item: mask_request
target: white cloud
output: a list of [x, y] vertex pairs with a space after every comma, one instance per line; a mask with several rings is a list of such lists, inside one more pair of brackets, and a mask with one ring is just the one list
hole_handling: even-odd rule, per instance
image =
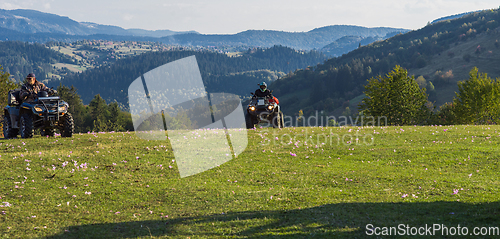
[[132, 21], [130, 20], [134, 19], [135, 16], [131, 14], [125, 14], [122, 16], [123, 20], [128, 21]]
[[5, 2], [0, 2], [0, 8], [2, 9], [9, 10], [18, 9], [22, 7], [16, 4]]
[[77, 21], [85, 21], [118, 26], [125, 28], [139, 28], [153, 30], [159, 29], [182, 30], [195, 30], [202, 33], [235, 33], [249, 29], [265, 29], [295, 31], [307, 31], [311, 29], [328, 25], [343, 24], [373, 27], [382, 26], [415, 29], [425, 26], [427, 22], [441, 17], [465, 12], [491, 8], [499, 8], [498, 0], [471, 1], [467, 0], [386, 0], [373, 1], [363, 0], [307, 0], [254, 0], [250, 1], [216, 0], [207, 1], [199, 0], [110, 0], [106, 1], [98, 0], [0, 0], [0, 8], [5, 9], [27, 8], [67, 16]]

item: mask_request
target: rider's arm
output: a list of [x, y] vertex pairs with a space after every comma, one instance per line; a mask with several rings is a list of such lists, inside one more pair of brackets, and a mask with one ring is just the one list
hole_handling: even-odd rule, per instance
[[42, 83], [40, 81], [39, 85], [40, 83], [40, 91], [49, 91], [49, 88]]
[[21, 92], [19, 94], [20, 97], [23, 101], [28, 95], [29, 97], [30, 92], [29, 91], [24, 84], [21, 89]]

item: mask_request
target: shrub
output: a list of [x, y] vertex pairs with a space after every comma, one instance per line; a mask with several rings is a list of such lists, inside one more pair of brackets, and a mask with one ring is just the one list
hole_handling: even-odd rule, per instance
[[380, 75], [375, 78], [370, 79], [365, 87], [366, 91], [364, 92], [366, 96], [362, 101], [360, 108], [364, 115], [376, 117], [387, 117], [387, 123], [391, 125], [408, 125], [419, 124], [425, 121], [430, 116], [430, 111], [425, 105], [427, 102], [427, 95], [425, 89], [421, 89], [418, 85], [413, 76], [408, 76], [408, 71], [397, 65], [393, 70], [384, 77]]
[[488, 77], [486, 73], [479, 73], [477, 68], [475, 67], [469, 72], [469, 80], [458, 82], [459, 93], [457, 93], [453, 103], [455, 107], [453, 110], [459, 122], [465, 124], [497, 124], [500, 119], [500, 79], [494, 80]]

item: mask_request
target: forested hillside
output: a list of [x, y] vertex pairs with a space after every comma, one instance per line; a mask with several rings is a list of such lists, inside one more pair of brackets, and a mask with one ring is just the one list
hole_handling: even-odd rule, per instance
[[4, 66], [4, 71], [11, 74], [11, 79], [15, 79], [17, 81], [23, 80], [28, 73], [33, 72], [36, 74], [38, 80], [43, 81], [46, 79], [47, 74], [56, 71], [53, 68], [52, 64], [59, 63], [68, 63], [70, 64], [74, 63], [73, 59], [58, 52], [49, 49], [43, 45], [35, 43], [35, 44], [13, 41], [8, 41], [6, 42], [0, 42], [0, 65]]
[[386, 40], [373, 43], [359, 48], [341, 57], [330, 59], [323, 64], [297, 71], [282, 78], [272, 84], [271, 88], [275, 89], [276, 95], [281, 97], [282, 106], [286, 113], [295, 114], [302, 108], [306, 115], [318, 110], [332, 111], [339, 107], [347, 107], [356, 108], [356, 105], [350, 105], [349, 100], [361, 95], [368, 79], [379, 74], [386, 75], [396, 64], [408, 69], [411, 74], [423, 77], [422, 85], [427, 85], [431, 100], [438, 106], [453, 99], [457, 81], [467, 79], [469, 72], [476, 64], [482, 72], [488, 73], [492, 77], [500, 76], [500, 70], [497, 63], [500, 59], [499, 38], [500, 13], [498, 9], [472, 13], [460, 18], [438, 22], [427, 26], [421, 29], [404, 34], [400, 34]]
[[[86, 105], [96, 94], [100, 94], [107, 102], [117, 101], [123, 107], [127, 107], [127, 90], [131, 82], [142, 74], [162, 65], [188, 56], [195, 55], [205, 84], [208, 92], [222, 92], [233, 93], [246, 96], [257, 88], [257, 83], [262, 81], [269, 82], [275, 80], [285, 72], [292, 72], [298, 69], [323, 62], [327, 58], [322, 54], [314, 51], [306, 52], [297, 51], [286, 47], [277, 46], [270, 48], [263, 48], [251, 49], [236, 57], [231, 57], [225, 54], [206, 51], [183, 51], [177, 50], [173, 51], [153, 52], [144, 53], [135, 57], [130, 57], [116, 61], [114, 64], [85, 71], [82, 73], [69, 76], [60, 81], [63, 85], [76, 87]], [[57, 86], [59, 81], [52, 81], [51, 85]]]
[[350, 36], [345, 36], [325, 46], [320, 51], [329, 56], [336, 57], [340, 56], [353, 50], [363, 45], [369, 44], [379, 40], [385, 39], [381, 37], [372, 37]]

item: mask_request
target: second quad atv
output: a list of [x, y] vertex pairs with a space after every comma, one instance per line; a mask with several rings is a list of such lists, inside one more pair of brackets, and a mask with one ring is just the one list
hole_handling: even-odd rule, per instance
[[265, 123], [270, 124], [275, 128], [280, 128], [284, 127], [284, 123], [283, 114], [280, 109], [280, 107], [276, 100], [272, 100], [271, 96], [262, 97], [258, 97], [252, 93], [253, 96], [248, 106], [247, 107], [247, 111], [245, 115], [246, 127], [248, 129], [253, 128], [257, 125], [261, 123]]
[[35, 100], [31, 102], [21, 102], [19, 95], [20, 89], [8, 91], [8, 105], [4, 108], [3, 131], [5, 138], [16, 138], [19, 133], [22, 138], [32, 138], [36, 129], [40, 129], [41, 136], [55, 136], [55, 129], [59, 129], [62, 137], [72, 137], [74, 130], [74, 123], [72, 115], [68, 112], [69, 104], [54, 95], [56, 90], [42, 91], [38, 93]]

